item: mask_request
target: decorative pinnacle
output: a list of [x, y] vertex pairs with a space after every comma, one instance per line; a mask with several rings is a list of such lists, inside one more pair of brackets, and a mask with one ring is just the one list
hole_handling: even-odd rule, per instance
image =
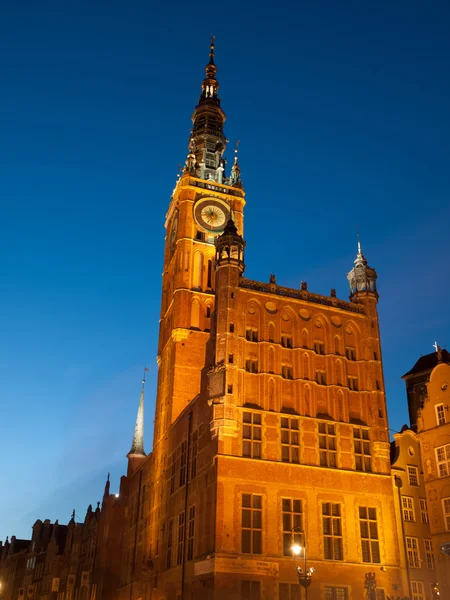
[[215, 65], [214, 59], [215, 57], [215, 36], [211, 34], [210, 51], [209, 55], [210, 59], [209, 61], [209, 65]]
[[142, 386], [140, 399], [136, 421], [132, 444], [131, 448], [127, 456], [135, 455], [146, 456], [144, 449], [144, 388], [146, 380], [145, 379], [145, 373], [148, 372], [148, 368], [144, 367], [144, 375], [142, 381]]

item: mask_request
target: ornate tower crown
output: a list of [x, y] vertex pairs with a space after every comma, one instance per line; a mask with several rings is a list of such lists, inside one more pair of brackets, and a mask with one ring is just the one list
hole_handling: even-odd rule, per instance
[[230, 265], [237, 266], [240, 270], [242, 274], [245, 268], [244, 259], [244, 249], [246, 244], [241, 235], [239, 235], [233, 220], [230, 217], [223, 232], [215, 241], [216, 252], [215, 263], [215, 267], [216, 269], [224, 265]]
[[220, 105], [220, 100], [218, 96], [219, 84], [216, 78], [217, 69], [214, 59], [215, 45], [213, 36], [210, 45], [209, 61], [205, 68], [206, 75], [202, 83], [202, 89], [199, 100], [192, 117], [193, 127], [189, 141], [189, 151], [186, 163], [185, 172], [200, 178], [225, 184], [225, 161], [223, 157], [226, 146], [226, 139], [223, 128], [226, 117]]
[[375, 269], [369, 267], [366, 259], [362, 252], [360, 242], [358, 239], [358, 252], [355, 260], [353, 269], [346, 275], [350, 286], [350, 299], [353, 300], [362, 296], [372, 296], [378, 299], [378, 294], [376, 284], [377, 275]]

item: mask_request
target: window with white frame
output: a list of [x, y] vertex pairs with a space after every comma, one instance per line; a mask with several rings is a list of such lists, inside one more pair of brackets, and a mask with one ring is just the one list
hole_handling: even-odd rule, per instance
[[406, 537], [406, 542], [408, 559], [408, 563], [410, 568], [420, 568], [420, 558], [418, 542], [418, 538], [414, 537]]
[[450, 531], [450, 497], [446, 498], [442, 498], [442, 504], [444, 520], [445, 526], [447, 531]]
[[424, 586], [422, 582], [416, 581], [411, 581], [411, 588], [412, 592], [413, 600], [426, 600], [424, 590]]
[[348, 587], [325, 586], [325, 594], [324, 596], [325, 600], [348, 600]]
[[432, 544], [432, 540], [430, 539], [424, 539], [424, 541], [426, 560], [427, 568], [430, 569], [435, 569], [435, 562], [433, 549]]
[[421, 521], [424, 525], [429, 523], [429, 519], [427, 503], [426, 499], [420, 499], [419, 502], [420, 503]]
[[409, 485], [414, 486], [418, 486], [419, 484], [418, 468], [415, 466], [408, 466], [407, 469]]
[[414, 499], [411, 497], [406, 496], [402, 496], [402, 503], [403, 519], [404, 521], [415, 522]]
[[435, 453], [436, 451], [436, 460], [438, 469], [439, 477], [445, 477], [450, 475], [450, 444], [447, 444], [436, 448]]
[[436, 418], [437, 426], [438, 426], [442, 425], [446, 423], [445, 411], [443, 403], [441, 403], [435, 405]]

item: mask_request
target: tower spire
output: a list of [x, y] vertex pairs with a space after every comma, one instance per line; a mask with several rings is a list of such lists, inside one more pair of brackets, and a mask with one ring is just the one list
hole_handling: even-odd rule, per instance
[[142, 385], [139, 405], [137, 415], [134, 432], [131, 449], [127, 455], [129, 459], [136, 457], [145, 457], [146, 455], [144, 449], [144, 413], [145, 381], [146, 383], [145, 373], [149, 370], [145, 367], [144, 372], [144, 376], [142, 380]]
[[353, 300], [357, 299], [363, 296], [372, 296], [378, 299], [378, 294], [376, 284], [377, 274], [375, 270], [369, 266], [361, 248], [360, 236], [358, 232], [357, 255], [354, 261], [354, 268], [346, 275], [350, 286], [350, 299]]

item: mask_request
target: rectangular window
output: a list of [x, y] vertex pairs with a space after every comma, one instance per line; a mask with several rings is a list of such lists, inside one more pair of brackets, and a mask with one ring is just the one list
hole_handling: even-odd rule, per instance
[[168, 523], [168, 529], [167, 546], [166, 567], [167, 569], [171, 567], [172, 563], [172, 549], [173, 527], [173, 519], [170, 519]]
[[357, 377], [348, 377], [348, 388], [351, 390], [358, 391], [358, 381]]
[[344, 587], [325, 586], [325, 592], [324, 596], [325, 600], [348, 600], [348, 588]]
[[408, 466], [407, 469], [408, 475], [409, 485], [414, 486], [419, 486], [418, 468], [414, 466]]
[[332, 503], [323, 503], [322, 506], [323, 533], [324, 537], [324, 558], [332, 560], [343, 560], [342, 520], [341, 519], [341, 505]]
[[187, 535], [187, 560], [192, 560], [194, 556], [194, 547], [195, 525], [195, 513], [196, 511], [195, 506], [191, 506], [189, 510], [188, 530]]
[[254, 328], [246, 328], [246, 340], [249, 341], [254, 342], [258, 342], [258, 330]]
[[424, 587], [422, 582], [415, 581], [411, 581], [411, 587], [413, 599], [411, 600], [426, 600], [424, 591]]
[[242, 600], [260, 600], [261, 594], [261, 589], [260, 581], [256, 581], [242, 580], [241, 583], [241, 596]]
[[414, 499], [411, 497], [406, 496], [402, 496], [402, 502], [403, 520], [410, 522], [415, 522]]
[[204, 232], [197, 230], [195, 239], [199, 241], [203, 241], [205, 240], [205, 236]]
[[234, 331], [234, 324], [232, 323], [230, 323], [229, 328], [230, 333], [233, 333]]
[[406, 537], [406, 542], [408, 559], [408, 563], [410, 568], [420, 568], [420, 559], [418, 543], [418, 538], [412, 537]]
[[438, 468], [439, 477], [445, 477], [450, 475], [450, 444], [447, 444], [436, 448], [436, 460]]
[[[284, 556], [292, 556], [291, 546], [295, 543], [301, 544], [301, 537], [299, 533], [302, 529], [302, 501], [298, 499], [283, 498], [281, 501], [282, 503], [282, 515], [283, 537], [283, 552]], [[297, 533], [293, 531], [294, 527], [297, 531]]]
[[322, 385], [326, 385], [326, 372], [322, 370], [316, 370], [315, 373], [315, 380], [318, 384]]
[[185, 513], [181, 512], [178, 516], [178, 521], [177, 544], [177, 565], [183, 564], [184, 554], [184, 541], [185, 519]]
[[283, 583], [279, 582], [279, 589], [278, 600], [300, 600], [300, 590], [298, 584], [287, 583]]
[[375, 600], [386, 600], [386, 596], [385, 591], [386, 590], [377, 588], [375, 591], [376, 595], [375, 596]]
[[293, 371], [292, 366], [286, 365], [282, 365], [282, 377], [286, 379], [293, 379]]
[[337, 467], [336, 458], [336, 441], [335, 424], [320, 422], [318, 423], [319, 443], [320, 465], [327, 467]]
[[243, 456], [253, 458], [261, 458], [261, 444], [262, 434], [261, 413], [243, 412]]
[[424, 525], [429, 523], [429, 518], [428, 511], [427, 502], [424, 498], [419, 500], [420, 505], [421, 517], [421, 521]]
[[370, 507], [359, 507], [360, 530], [362, 550], [362, 561], [368, 563], [380, 563], [380, 555], [377, 520], [376, 508]]
[[285, 417], [281, 417], [281, 439], [282, 461], [284, 462], [299, 463], [299, 423], [298, 419]]
[[317, 354], [325, 355], [325, 346], [324, 342], [318, 341], [314, 341], [314, 349]]
[[345, 352], [347, 360], [356, 361], [356, 352], [355, 348], [351, 347], [346, 347]]
[[183, 441], [181, 445], [181, 449], [180, 470], [180, 479], [179, 483], [181, 488], [186, 482], [187, 472], [187, 441]]
[[446, 498], [442, 498], [442, 504], [444, 520], [445, 526], [447, 531], [450, 531], [450, 497]]
[[432, 544], [432, 540], [430, 539], [424, 539], [425, 550], [427, 567], [429, 569], [435, 569], [435, 565], [434, 554]]
[[174, 451], [170, 457], [170, 481], [169, 479], [170, 495], [174, 494], [175, 489], [175, 485], [176, 465], [176, 455]]
[[246, 371], [253, 373], [257, 373], [258, 371], [258, 361], [255, 359], [247, 359], [246, 362]]
[[359, 428], [354, 428], [353, 431], [354, 442], [355, 464], [356, 470], [361, 471], [371, 472], [371, 451], [369, 437], [369, 432], [367, 429]]
[[435, 405], [436, 417], [436, 421], [438, 426], [442, 425], [446, 423], [445, 413], [444, 406], [441, 402], [440, 404]]
[[262, 496], [251, 494], [242, 494], [242, 529], [241, 538], [242, 552], [250, 554], [262, 554]]
[[281, 338], [281, 343], [282, 347], [288, 348], [292, 348], [293, 347], [292, 340], [292, 336], [288, 335], [282, 335]]

